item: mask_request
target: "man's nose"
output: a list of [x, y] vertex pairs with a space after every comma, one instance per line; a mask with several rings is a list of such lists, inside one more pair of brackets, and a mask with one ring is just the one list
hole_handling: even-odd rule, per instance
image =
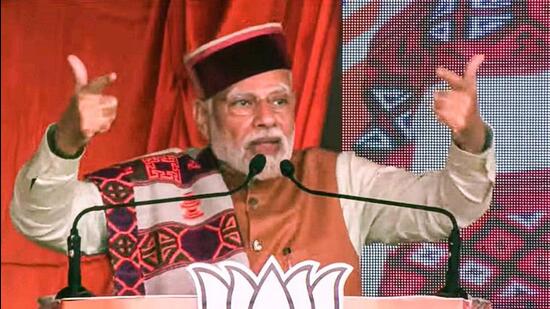
[[275, 126], [276, 122], [275, 117], [275, 112], [271, 106], [269, 102], [262, 100], [257, 105], [255, 111], [254, 125], [257, 127], [271, 127]]

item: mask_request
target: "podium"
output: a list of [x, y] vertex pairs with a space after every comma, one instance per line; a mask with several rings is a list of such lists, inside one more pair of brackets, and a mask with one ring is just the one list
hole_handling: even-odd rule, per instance
[[[489, 302], [478, 299], [467, 300], [458, 298], [444, 298], [433, 296], [406, 296], [404, 297], [344, 297], [343, 304], [343, 309], [392, 309], [396, 308], [417, 309], [435, 308], [440, 309], [488, 309], [492, 307]], [[51, 308], [72, 309], [97, 309], [95, 308], [109, 309], [113, 308], [122, 309], [178, 308], [187, 309], [198, 309], [197, 304], [197, 300], [195, 296], [143, 296], [133, 297], [98, 297], [82, 299], [66, 299]]]

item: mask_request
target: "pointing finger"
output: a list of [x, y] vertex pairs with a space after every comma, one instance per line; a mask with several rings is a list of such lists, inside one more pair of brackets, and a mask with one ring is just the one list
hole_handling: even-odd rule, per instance
[[106, 87], [115, 81], [117, 77], [116, 73], [112, 72], [114, 73], [107, 74], [99, 77], [95, 79], [83, 88], [82, 90], [88, 93], [96, 94], [100, 94], [103, 90]]
[[75, 80], [75, 92], [77, 92], [83, 87], [87, 84], [88, 80], [86, 67], [83, 63], [77, 56], [73, 55], [68, 55], [67, 59], [72, 69]]
[[436, 70], [436, 75], [441, 79], [447, 82], [451, 88], [456, 89], [463, 87], [463, 79], [458, 74], [454, 73], [454, 72], [442, 67], [441, 67]]
[[484, 55], [474, 55], [470, 60], [466, 66], [464, 76], [467, 82], [475, 82], [476, 78], [477, 72], [481, 64], [484, 60]]

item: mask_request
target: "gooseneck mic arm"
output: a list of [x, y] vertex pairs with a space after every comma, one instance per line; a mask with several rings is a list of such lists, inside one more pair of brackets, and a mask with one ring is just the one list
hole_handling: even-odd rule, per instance
[[436, 295], [446, 297], [459, 297], [467, 299], [467, 294], [460, 285], [460, 276], [459, 272], [461, 239], [457, 222], [453, 214], [447, 210], [442, 208], [413, 204], [401, 202], [364, 197], [313, 190], [306, 187], [302, 184], [294, 177], [295, 169], [292, 163], [288, 160], [283, 160], [280, 164], [281, 173], [288, 178], [300, 189], [310, 194], [327, 197], [336, 198], [387, 205], [397, 207], [423, 210], [443, 214], [449, 218], [453, 226], [448, 238], [449, 255], [448, 260], [448, 266], [445, 278], [445, 286]]
[[125, 203], [112, 205], [98, 205], [87, 208], [78, 213], [73, 222], [67, 242], [68, 246], [68, 261], [69, 265], [68, 274], [68, 285], [56, 294], [56, 299], [80, 297], [92, 297], [93, 295], [81, 285], [81, 239], [77, 227], [79, 220], [86, 214], [95, 211], [103, 211], [109, 209], [124, 207], [133, 207], [165, 203], [203, 199], [228, 196], [244, 188], [251, 181], [253, 177], [261, 173], [264, 168], [266, 163], [266, 159], [264, 155], [258, 154], [250, 161], [249, 168], [249, 172], [243, 183], [234, 189], [224, 192], [209, 193], [190, 196], [175, 197], [143, 201]]

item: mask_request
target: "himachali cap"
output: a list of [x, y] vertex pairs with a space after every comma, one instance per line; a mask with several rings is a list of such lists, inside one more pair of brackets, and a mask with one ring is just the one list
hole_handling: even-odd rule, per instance
[[230, 34], [205, 44], [186, 56], [184, 60], [186, 68], [198, 94], [199, 98], [206, 99], [225, 89], [235, 83], [257, 74], [278, 69], [291, 69], [290, 61], [286, 47], [286, 40], [281, 25], [277, 23], [270, 23], [262, 25], [254, 26]]

